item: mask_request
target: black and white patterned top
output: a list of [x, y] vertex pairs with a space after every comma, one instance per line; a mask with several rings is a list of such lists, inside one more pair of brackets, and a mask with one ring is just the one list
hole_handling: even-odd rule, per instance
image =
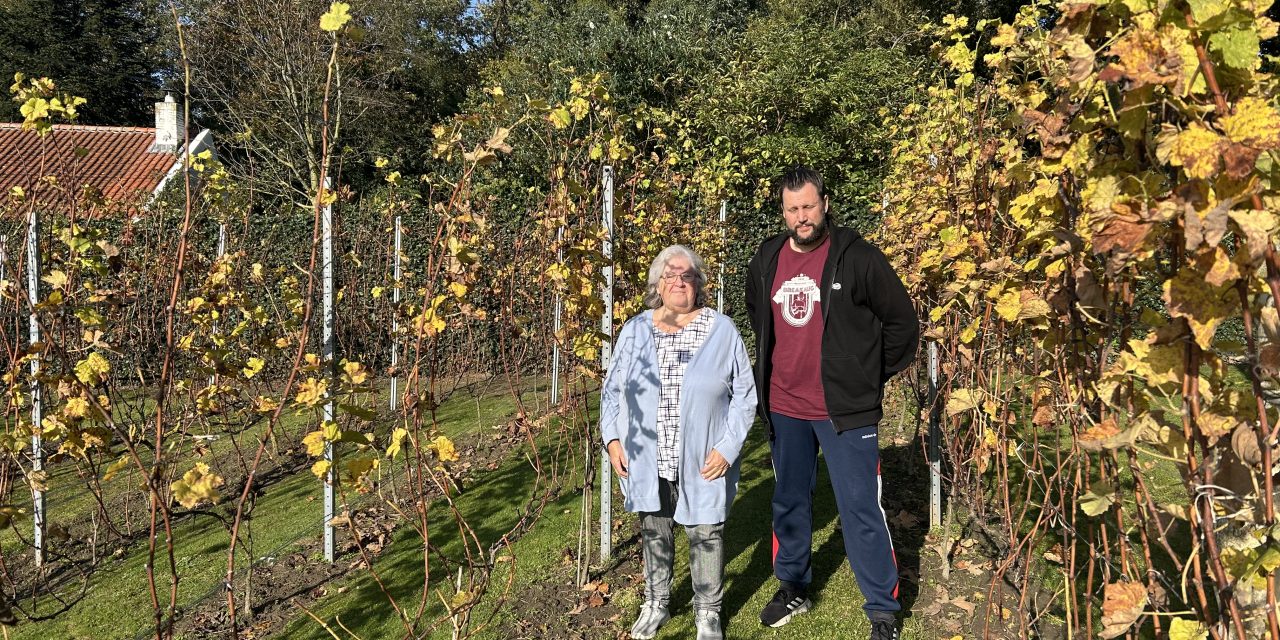
[[657, 422], [658, 442], [658, 468], [659, 476], [670, 481], [679, 481], [678, 473], [680, 454], [680, 391], [686, 366], [707, 338], [712, 323], [713, 315], [704, 309], [695, 319], [675, 333], [667, 333], [654, 327], [653, 332], [658, 354], [661, 385]]

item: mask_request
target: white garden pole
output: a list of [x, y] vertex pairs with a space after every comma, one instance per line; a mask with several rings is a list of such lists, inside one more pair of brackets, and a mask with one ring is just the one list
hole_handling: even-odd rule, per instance
[[[30, 213], [27, 237], [27, 280], [30, 309], [29, 322], [29, 345], [35, 345], [40, 342], [40, 329], [35, 308], [39, 301], [39, 288], [41, 265], [39, 246], [39, 212], [34, 208]], [[44, 470], [44, 457], [41, 434], [42, 414], [42, 390], [38, 378], [40, 371], [40, 356], [35, 352], [29, 364], [32, 377], [31, 392], [31, 418], [33, 426], [32, 445], [32, 471], [38, 473]], [[46, 511], [45, 492], [33, 485], [33, 542], [36, 566], [43, 566], [45, 559], [45, 535]]]
[[[329, 394], [324, 406], [322, 426], [336, 419], [335, 407], [336, 371], [334, 336], [335, 310], [334, 306], [333, 215], [332, 204], [325, 204], [322, 213], [323, 317], [323, 338], [322, 357], [329, 384]], [[332, 564], [335, 560], [335, 533], [332, 521], [336, 512], [336, 455], [334, 442], [325, 442], [324, 458], [329, 464], [324, 483], [324, 558]], [[321, 195], [324, 199], [331, 187], [331, 180], [326, 176]]]
[[[602, 291], [603, 310], [601, 330], [606, 337], [601, 346], [601, 361], [602, 371], [607, 371], [610, 363], [612, 336], [613, 314], [612, 310], [614, 270], [612, 264], [613, 242], [613, 189], [614, 175], [612, 166], [603, 166], [603, 192], [602, 223], [605, 233], [602, 249], [606, 262], [603, 268], [604, 284]], [[611, 521], [612, 469], [606, 449], [602, 449], [600, 477], [600, 557], [602, 564], [611, 554]]]
[[[226, 228], [225, 223], [219, 223], [219, 234], [216, 252], [216, 259], [220, 259], [225, 255], [226, 247]], [[216, 371], [209, 377], [209, 386], [216, 384]], [[216, 320], [213, 325], [215, 335], [217, 325]]]
[[936, 402], [938, 394], [938, 344], [932, 340], [928, 345], [929, 407], [928, 461], [930, 477], [930, 529], [941, 526], [942, 522], [941, 495], [941, 458], [940, 451], [941, 435], [940, 422]]
[[402, 275], [401, 266], [401, 215], [396, 215], [394, 223], [394, 259], [393, 266], [394, 284], [392, 301], [395, 312], [392, 317], [391, 366], [396, 373], [391, 377], [390, 388], [389, 408], [393, 411], [398, 410], [398, 366], [399, 362], [398, 323], [398, 313], [401, 291], [401, 279]]
[[722, 199], [719, 215], [721, 247], [721, 252], [717, 288], [717, 311], [723, 314], [724, 308], [724, 284], [725, 264], [727, 260], [727, 249], [725, 246], [726, 230], [727, 208], [727, 201]]
[[[554, 304], [553, 323], [554, 328], [550, 396], [550, 402], [552, 406], [558, 405], [560, 400], [560, 360], [561, 360], [559, 343], [557, 337], [562, 327], [562, 308], [563, 302], [561, 294], [557, 291]], [[565, 226], [561, 225], [558, 230], [557, 237], [557, 262], [563, 262], [563, 250], [562, 245]]]

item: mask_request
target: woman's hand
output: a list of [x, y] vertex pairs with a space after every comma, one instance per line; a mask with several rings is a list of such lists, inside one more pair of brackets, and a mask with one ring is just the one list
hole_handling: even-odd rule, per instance
[[620, 441], [615, 439], [609, 442], [607, 446], [607, 451], [610, 462], [615, 472], [620, 478], [628, 478], [628, 464], [623, 451]]
[[700, 471], [701, 476], [704, 480], [711, 481], [724, 476], [730, 466], [726, 459], [716, 450], [713, 447], [706, 457], [704, 466]]

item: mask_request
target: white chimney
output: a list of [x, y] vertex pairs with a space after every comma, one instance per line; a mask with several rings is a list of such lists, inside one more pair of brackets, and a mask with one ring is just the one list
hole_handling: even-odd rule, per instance
[[156, 131], [154, 143], [149, 151], [156, 153], [177, 153], [183, 142], [178, 114], [177, 105], [172, 95], [166, 94], [164, 101], [155, 103], [155, 127]]

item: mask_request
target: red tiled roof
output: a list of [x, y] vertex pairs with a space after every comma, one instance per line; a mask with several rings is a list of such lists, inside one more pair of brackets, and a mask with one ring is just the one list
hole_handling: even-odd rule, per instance
[[31, 198], [38, 191], [47, 194], [47, 188], [41, 186], [41, 176], [56, 176], [65, 196], [46, 199], [66, 201], [87, 185], [109, 201], [136, 201], [152, 192], [179, 158], [178, 154], [149, 152], [156, 138], [155, 128], [95, 126], [55, 125], [51, 133], [41, 139], [34, 131], [23, 131], [20, 124], [0, 123], [0, 202], [7, 200], [12, 187], [21, 186]]

